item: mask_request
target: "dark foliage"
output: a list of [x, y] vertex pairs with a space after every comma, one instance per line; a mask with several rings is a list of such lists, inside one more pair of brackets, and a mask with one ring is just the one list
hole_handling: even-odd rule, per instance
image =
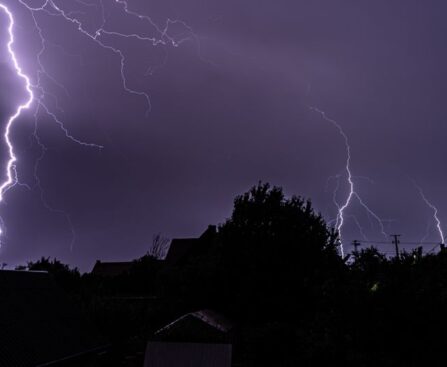
[[80, 290], [80, 281], [81, 277], [80, 273], [77, 268], [72, 268], [56, 259], [51, 260], [50, 258], [41, 257], [41, 259], [35, 262], [28, 262], [26, 268], [33, 271], [45, 271], [51, 274], [60, 287], [70, 294], [77, 294]]
[[[29, 269], [49, 271], [63, 288], [73, 295], [94, 323], [114, 344], [113, 352], [123, 356], [134, 350], [142, 351], [146, 341], [157, 329], [182, 314], [204, 308], [214, 309], [231, 318], [236, 324], [233, 337], [235, 363], [241, 366], [317, 366], [321, 365], [360, 366], [403, 366], [442, 365], [445, 358], [444, 345], [447, 340], [447, 320], [444, 315], [447, 308], [447, 251], [424, 256], [420, 248], [397, 258], [388, 258], [372, 247], [352, 254], [348, 264], [337, 255], [338, 236], [312, 208], [311, 203], [299, 197], [286, 198], [280, 188], [261, 183], [235, 199], [232, 216], [216, 230], [210, 230], [198, 240], [196, 248], [181, 264], [166, 265], [152, 253], [135, 260], [129, 272], [112, 278], [102, 278], [87, 274], [83, 275], [56, 260], [44, 258], [28, 265]], [[121, 359], [109, 358], [112, 365]]]
[[258, 184], [247, 193], [236, 198], [232, 216], [219, 229], [219, 243], [221, 249], [220, 277], [222, 286], [220, 304], [226, 304], [228, 312], [244, 320], [266, 320], [283, 321], [294, 319], [298, 313], [314, 312], [316, 308], [312, 295], [322, 289], [328, 280], [337, 280], [343, 273], [343, 264], [336, 252], [336, 235], [327, 228], [321, 216], [314, 213], [310, 202], [299, 197], [285, 198], [281, 189], [276, 187], [270, 188], [268, 184]]

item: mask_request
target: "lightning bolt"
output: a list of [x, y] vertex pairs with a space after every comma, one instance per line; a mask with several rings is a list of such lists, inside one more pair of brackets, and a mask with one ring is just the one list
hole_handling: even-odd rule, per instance
[[[25, 185], [19, 183], [17, 175], [17, 157], [15, 153], [13, 142], [11, 141], [10, 134], [14, 124], [21, 116], [24, 110], [30, 109], [34, 102], [37, 102], [38, 107], [36, 111], [41, 107], [45, 110], [47, 114], [53, 118], [60, 127], [67, 138], [79, 144], [93, 147], [102, 148], [102, 146], [91, 143], [86, 143], [72, 136], [55, 114], [51, 112], [42, 99], [44, 95], [49, 95], [41, 86], [41, 74], [45, 75], [56, 84], [60, 86], [47, 72], [42, 65], [40, 58], [45, 50], [45, 46], [40, 27], [35, 23], [42, 40], [42, 47], [37, 56], [40, 69], [38, 72], [38, 82], [36, 86], [32, 84], [30, 76], [24, 73], [14, 50], [14, 45], [15, 41], [14, 32], [15, 23], [13, 14], [10, 10], [4, 3], [0, 3], [0, 10], [7, 16], [8, 22], [8, 36], [7, 49], [16, 74], [22, 81], [27, 95], [27, 99], [18, 105], [14, 114], [9, 117], [3, 136], [8, 152], [8, 159], [6, 163], [5, 178], [0, 185], [0, 203], [4, 200], [5, 193], [10, 189], [16, 185]], [[43, 199], [43, 193], [41, 196], [46, 208], [68, 216], [65, 212], [51, 208]], [[37, 169], [35, 169], [35, 176], [37, 184], [41, 189], [40, 180], [37, 176]], [[33, 90], [41, 90], [42, 96], [37, 97]], [[0, 230], [0, 234], [4, 233], [3, 221]], [[68, 220], [73, 234], [74, 230], [70, 220]], [[38, 140], [39, 146], [44, 147], [40, 140]], [[37, 132], [35, 129], [34, 135], [37, 139]], [[43, 155], [37, 159], [39, 163]], [[56, 100], [56, 104], [58, 104], [56, 97], [52, 95]]]
[[436, 227], [440, 238], [441, 244], [444, 244], [445, 237], [442, 229], [442, 225], [440, 220], [438, 216], [438, 210], [436, 206], [429, 201], [425, 195], [425, 194], [420, 186], [419, 187], [415, 181], [413, 181], [414, 186], [415, 186], [424, 202], [433, 212], [433, 218], [436, 224]]
[[75, 243], [76, 237], [76, 232], [74, 227], [73, 222], [69, 213], [61, 209], [55, 208], [49, 204], [45, 196], [44, 190], [42, 186], [40, 177], [38, 174], [39, 166], [45, 156], [48, 149], [42, 142], [38, 133], [38, 118], [40, 110], [43, 106], [39, 104], [36, 109], [34, 116], [34, 127], [33, 136], [37, 145], [40, 149], [40, 154], [37, 158], [34, 165], [34, 170], [35, 186], [38, 190], [40, 194], [40, 199], [44, 207], [50, 212], [64, 217], [68, 226], [70, 230], [71, 236], [70, 247], [70, 251], [72, 251]]
[[[62, 210], [53, 208], [46, 200], [38, 173], [38, 168], [45, 155], [47, 149], [38, 134], [37, 123], [39, 113], [44, 113], [57, 124], [66, 138], [80, 146], [101, 149], [102, 145], [86, 142], [72, 135], [66, 127], [59, 115], [64, 113], [58, 97], [44, 88], [44, 80], [51, 83], [62, 91], [67, 97], [71, 96], [68, 89], [49, 72], [42, 61], [42, 57], [50, 45], [65, 51], [60, 45], [53, 44], [45, 38], [43, 30], [39, 23], [38, 13], [48, 17], [59, 17], [76, 28], [81, 34], [101, 48], [110, 52], [117, 56], [120, 64], [119, 71], [123, 89], [128, 93], [142, 98], [146, 103], [146, 116], [152, 108], [149, 96], [146, 92], [132, 88], [126, 76], [126, 53], [118, 47], [110, 44], [109, 39], [116, 38], [126, 39], [133, 38], [143, 42], [149, 42], [152, 46], [167, 45], [177, 47], [187, 41], [192, 41], [196, 44], [199, 57], [204, 61], [209, 62], [202, 57], [199, 38], [188, 24], [181, 20], [167, 19], [163, 27], [158, 26], [150, 17], [131, 10], [126, 0], [116, 0], [108, 3], [117, 6], [125, 17], [132, 17], [139, 21], [149, 25], [155, 32], [156, 36], [150, 37], [144, 34], [118, 32], [107, 28], [107, 19], [103, 0], [98, 0], [98, 3], [91, 3], [81, 0], [73, 0], [74, 4], [83, 7], [82, 10], [65, 11], [55, 0], [44, 0], [39, 6], [31, 5], [24, 0], [16, 1], [29, 11], [37, 33], [40, 38], [41, 47], [37, 54], [37, 71], [34, 84], [32, 77], [24, 72], [19, 62], [18, 57], [14, 50], [15, 40], [14, 30], [15, 24], [13, 13], [4, 2], [0, 1], [0, 9], [8, 18], [8, 38], [7, 49], [16, 74], [21, 79], [27, 95], [26, 100], [20, 103], [13, 114], [7, 121], [3, 137], [8, 150], [8, 157], [5, 170], [5, 179], [0, 182], [0, 202], [3, 201], [5, 193], [17, 184], [30, 188], [30, 186], [19, 182], [17, 172], [17, 157], [15, 153], [14, 145], [10, 137], [11, 130], [24, 111], [30, 109], [32, 105], [36, 106], [35, 115], [35, 128], [33, 134], [34, 140], [41, 150], [41, 154], [36, 160], [34, 170], [35, 185], [39, 190], [42, 203], [49, 210], [58, 214], [64, 215], [71, 229], [72, 235], [71, 249], [74, 242], [75, 234], [72, 222], [69, 214]], [[92, 32], [87, 29], [79, 17], [87, 14], [86, 9], [99, 9], [101, 14], [100, 24]], [[171, 35], [170, 28], [174, 25], [183, 27], [183, 32]], [[3, 231], [3, 222], [0, 217], [0, 235]], [[48, 102], [55, 108], [50, 108]], [[149, 66], [148, 73], [152, 70]]]
[[[337, 208], [338, 212], [335, 221], [335, 227], [340, 237], [340, 253], [343, 258], [344, 256], [344, 251], [342, 231], [346, 218], [345, 212], [352, 203], [353, 199], [357, 199], [357, 202], [365, 209], [366, 213], [375, 219], [379, 223], [381, 233], [385, 238], [389, 238], [385, 230], [383, 222], [379, 216], [372, 210], [367, 205], [355, 189], [354, 177], [352, 173], [351, 164], [351, 148], [348, 137], [341, 126], [338, 122], [328, 117], [325, 112], [315, 107], [308, 106], [310, 110], [320, 115], [323, 120], [331, 124], [336, 128], [344, 143], [346, 154], [345, 168], [346, 180], [349, 190], [348, 195], [341, 205], [336, 199], [336, 195], [339, 188], [339, 184], [338, 182], [333, 195], [333, 201]], [[357, 226], [360, 226], [356, 218], [354, 216], [354, 220]], [[359, 230], [363, 237], [364, 235], [363, 230]], [[340, 176], [336, 176], [337, 182]]]
[[1, 3], [0, 2], [0, 10], [5, 13], [8, 19], [8, 33], [9, 39], [7, 45], [7, 49], [14, 68], [17, 75], [22, 81], [27, 94], [27, 98], [25, 101], [18, 105], [14, 114], [8, 119], [3, 136], [8, 149], [8, 159], [6, 165], [6, 179], [0, 184], [0, 202], [3, 201], [5, 192], [18, 182], [17, 178], [16, 165], [17, 158], [14, 151], [14, 147], [11, 141], [10, 136], [11, 129], [15, 122], [21, 115], [23, 111], [30, 108], [34, 100], [34, 96], [30, 79], [22, 70], [21, 66], [20, 66], [13, 48], [13, 44], [15, 43], [13, 28], [14, 30], [14, 18], [8, 7]]
[[[336, 184], [334, 189], [332, 193], [332, 200], [333, 202], [339, 213], [341, 209], [341, 206], [337, 199], [337, 194], [339, 190], [340, 186], [340, 181], [341, 175], [338, 175], [334, 176], [329, 176], [328, 181], [332, 179], [336, 179]], [[351, 218], [357, 227], [361, 236], [362, 236], [363, 240], [368, 241], [368, 239], [365, 233], [363, 228], [360, 223], [358, 219], [355, 215], [350, 215], [346, 217]], [[337, 226], [338, 220], [338, 215], [336, 218], [328, 221], [328, 225], [331, 225], [335, 223]], [[359, 178], [363, 178], [365, 177], [359, 176]], [[328, 186], [328, 182], [327, 184], [326, 188]], [[366, 179], [370, 180], [369, 178]]]
[[[135, 33], [125, 33], [107, 29], [106, 25], [107, 21], [104, 8], [103, 0], [99, 0], [99, 5], [101, 9], [102, 19], [100, 26], [93, 31], [86, 30], [82, 22], [76, 16], [80, 12], [68, 12], [59, 6], [52, 0], [46, 0], [40, 7], [33, 7], [24, 2], [23, 0], [18, 1], [29, 10], [32, 14], [35, 26], [39, 33], [43, 46], [46, 42], [42, 35], [42, 31], [38, 24], [35, 15], [38, 11], [49, 16], [57, 16], [74, 25], [78, 31], [103, 49], [110, 51], [119, 57], [120, 63], [120, 74], [123, 88], [126, 92], [143, 98], [147, 104], [146, 117], [152, 108], [149, 95], [145, 92], [130, 87], [126, 75], [126, 55], [120, 48], [107, 44], [104, 36], [123, 38], [134, 38], [140, 41], [149, 42], [154, 46], [171, 44], [169, 45], [176, 47], [187, 41], [193, 40], [197, 46], [199, 56], [203, 61], [210, 62], [201, 56], [200, 40], [191, 27], [181, 20], [173, 19], [168, 18], [163, 28], [158, 26], [149, 16], [130, 10], [127, 1], [121, 0], [113, 1], [120, 6], [125, 15], [133, 17], [140, 21], [148, 23], [156, 32], [159, 37], [151, 37]], [[171, 36], [168, 29], [173, 25], [181, 25], [185, 30], [184, 34], [177, 40], [178, 36]], [[40, 61], [40, 56], [44, 51], [44, 45], [43, 48], [38, 56], [40, 71], [47, 76], [50, 80], [55, 81], [46, 71]], [[82, 1], [75, 1], [87, 7], [95, 6], [95, 4], [89, 4]]]

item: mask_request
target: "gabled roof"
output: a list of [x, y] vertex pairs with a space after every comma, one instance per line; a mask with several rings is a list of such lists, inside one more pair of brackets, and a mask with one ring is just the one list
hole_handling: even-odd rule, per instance
[[216, 233], [216, 226], [209, 226], [202, 234], [199, 238], [189, 238], [173, 239], [168, 250], [165, 260], [168, 265], [177, 265], [184, 261], [191, 254], [199, 252], [205, 248], [209, 241], [212, 241]]
[[0, 365], [14, 367], [32, 367], [42, 365], [73, 356], [83, 354], [101, 347], [105, 344], [92, 327], [83, 320], [80, 314], [65, 295], [56, 285], [50, 275], [45, 272], [19, 271], [8, 271], [2, 270], [0, 274]]
[[195, 238], [190, 238], [186, 239], [172, 239], [167, 255], [165, 259], [166, 263], [170, 265], [175, 265], [179, 263], [187, 257], [198, 243], [199, 243], [199, 239]]
[[221, 314], [215, 311], [207, 309], [203, 309], [190, 314], [211, 326], [223, 332], [227, 332], [233, 328], [233, 323]]
[[106, 277], [114, 277], [125, 273], [129, 271], [133, 263], [131, 262], [102, 262], [98, 260], [95, 264], [93, 269], [91, 273], [95, 275]]
[[222, 342], [226, 340], [229, 332], [233, 327], [233, 323], [222, 315], [212, 310], [201, 310], [195, 312], [189, 313], [182, 316], [160, 329], [155, 333], [156, 337], [162, 340], [189, 342]]

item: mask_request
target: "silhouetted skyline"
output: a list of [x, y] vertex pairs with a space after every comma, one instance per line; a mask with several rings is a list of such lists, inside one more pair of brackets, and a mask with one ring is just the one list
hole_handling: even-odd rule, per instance
[[[286, 194], [304, 195], [330, 221], [338, 213], [332, 199], [337, 180], [327, 178], [344, 174], [346, 151], [337, 129], [308, 108], [313, 105], [342, 126], [351, 144], [353, 178], [363, 199], [384, 221], [387, 232], [403, 234], [402, 240], [416, 241], [426, 236], [428, 242], [438, 242], [431, 209], [423, 202], [411, 179], [416, 180], [429, 200], [437, 206], [441, 222], [447, 224], [447, 204], [444, 193], [447, 177], [443, 171], [446, 131], [444, 103], [446, 49], [443, 38], [447, 27], [443, 18], [447, 5], [439, 1], [410, 1], [358, 3], [343, 1], [195, 1], [129, 1], [129, 7], [149, 16], [162, 27], [167, 18], [184, 20], [194, 31], [194, 38], [181, 25], [170, 28], [181, 39], [183, 33], [191, 39], [174, 48], [131, 39], [109, 37], [106, 41], [128, 54], [126, 73], [130, 87], [148, 94], [153, 109], [146, 115], [147, 106], [144, 98], [124, 92], [119, 74], [120, 58], [101, 48], [60, 17], [40, 13], [36, 16], [48, 43], [41, 59], [46, 69], [69, 93], [48, 80], [42, 82], [51, 93], [45, 98], [75, 137], [104, 146], [102, 150], [82, 147], [65, 138], [55, 122], [41, 113], [38, 123], [39, 136], [48, 149], [38, 168], [46, 204], [69, 214], [77, 236], [71, 251], [72, 234], [65, 215], [44, 208], [34, 176], [34, 166], [41, 152], [33, 136], [34, 118], [31, 112], [22, 117], [11, 133], [17, 148], [19, 181], [32, 189], [18, 186], [9, 191], [0, 207], [0, 213], [7, 231], [2, 238], [1, 261], [14, 264], [45, 256], [54, 256], [89, 271], [96, 260], [125, 260], [141, 256], [149, 249], [153, 234], [160, 232], [169, 237], [196, 237], [209, 225], [223, 222], [231, 213], [233, 198], [260, 180], [284, 187]], [[3, 1], [15, 12], [17, 23], [16, 46], [25, 70], [35, 79], [40, 42], [29, 11], [15, 1]], [[0, 115], [1, 127], [24, 92], [15, 78], [5, 46], [6, 17], [0, 15]], [[352, 215], [362, 224], [365, 235], [372, 240], [384, 239], [375, 221], [356, 202], [346, 213], [345, 241], [363, 238]], [[106, 4], [107, 27], [124, 33], [145, 32], [149, 37], [154, 31], [137, 23], [132, 17], [120, 17], [116, 4]], [[91, 31], [102, 22], [98, 2], [90, 0], [91, 6], [73, 3], [68, 11], [84, 11], [78, 15]], [[347, 182], [342, 178], [337, 198], [339, 204], [347, 197]], [[7, 154], [2, 145], [0, 164]], [[59, 112], [52, 94], [58, 97]]]

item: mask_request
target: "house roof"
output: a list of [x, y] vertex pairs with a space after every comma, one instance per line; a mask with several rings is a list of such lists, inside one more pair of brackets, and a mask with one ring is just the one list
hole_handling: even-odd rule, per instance
[[195, 238], [188, 238], [184, 239], [173, 239], [171, 242], [165, 261], [170, 265], [175, 265], [184, 260], [199, 243], [199, 239]]
[[186, 259], [190, 255], [195, 252], [197, 252], [204, 248], [214, 237], [216, 233], [216, 226], [209, 226], [202, 234], [199, 238], [186, 238], [174, 239], [172, 240], [165, 259], [166, 263], [170, 265], [177, 265]]
[[128, 272], [133, 264], [132, 262], [102, 262], [98, 260], [95, 264], [93, 269], [91, 273], [95, 275], [106, 277], [112, 277], [120, 275]]
[[197, 318], [211, 326], [223, 332], [227, 332], [233, 327], [233, 323], [221, 314], [217, 312], [212, 310], [205, 309], [201, 310], [191, 313], [192, 316]]
[[19, 271], [8, 271], [2, 270], [0, 276], [0, 366], [27, 367], [42, 365], [73, 356], [89, 352], [105, 344], [102, 339], [91, 326], [84, 322], [79, 312], [70, 302], [68, 298], [56, 285], [51, 276], [45, 272]]
[[233, 323], [222, 315], [212, 310], [200, 310], [198, 311], [189, 313], [182, 316], [160, 329], [155, 334], [159, 339], [172, 341], [205, 342], [221, 342], [226, 340], [226, 336], [233, 327]]

